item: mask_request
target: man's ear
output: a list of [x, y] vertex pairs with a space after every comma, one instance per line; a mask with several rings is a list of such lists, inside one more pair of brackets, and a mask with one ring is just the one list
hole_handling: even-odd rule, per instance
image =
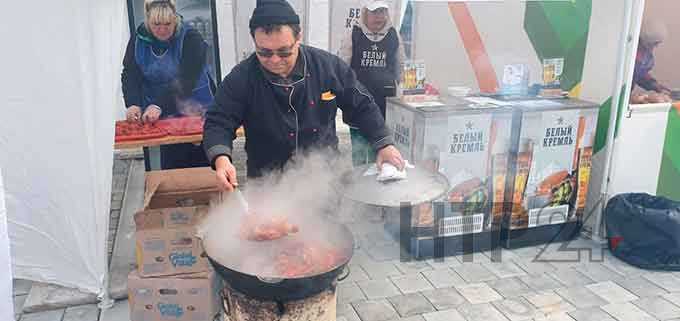
[[305, 31], [301, 30], [296, 40], [301, 42], [303, 40], [304, 36], [304, 32]]

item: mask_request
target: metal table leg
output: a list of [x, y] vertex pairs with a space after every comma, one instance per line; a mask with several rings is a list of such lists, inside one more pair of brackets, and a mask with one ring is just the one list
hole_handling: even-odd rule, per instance
[[145, 166], [146, 171], [150, 171], [161, 170], [161, 159], [160, 146], [155, 146], [151, 147], [143, 147], [144, 154]]

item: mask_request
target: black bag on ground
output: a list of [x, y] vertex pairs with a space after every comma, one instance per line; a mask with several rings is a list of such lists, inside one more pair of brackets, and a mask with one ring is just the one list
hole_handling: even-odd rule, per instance
[[616, 195], [608, 203], [604, 212], [609, 248], [615, 256], [632, 265], [645, 269], [680, 271], [680, 202], [675, 202], [666, 198], [654, 196], [648, 194], [633, 193]]

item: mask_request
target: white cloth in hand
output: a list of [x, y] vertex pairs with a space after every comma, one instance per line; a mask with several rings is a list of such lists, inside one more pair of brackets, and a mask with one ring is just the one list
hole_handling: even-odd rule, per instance
[[406, 160], [404, 160], [405, 164], [404, 169], [400, 171], [392, 164], [387, 162], [383, 163], [382, 170], [379, 172], [376, 164], [372, 164], [364, 173], [363, 176], [370, 176], [377, 175], [376, 180], [380, 182], [395, 180], [402, 180], [407, 178], [407, 173], [406, 169], [416, 168]]

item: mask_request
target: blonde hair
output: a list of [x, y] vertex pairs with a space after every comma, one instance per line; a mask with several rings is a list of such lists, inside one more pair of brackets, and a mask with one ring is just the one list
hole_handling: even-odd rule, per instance
[[147, 29], [149, 28], [149, 24], [158, 24], [173, 23], [177, 21], [176, 6], [176, 0], [145, 0], [144, 4], [145, 22]]

